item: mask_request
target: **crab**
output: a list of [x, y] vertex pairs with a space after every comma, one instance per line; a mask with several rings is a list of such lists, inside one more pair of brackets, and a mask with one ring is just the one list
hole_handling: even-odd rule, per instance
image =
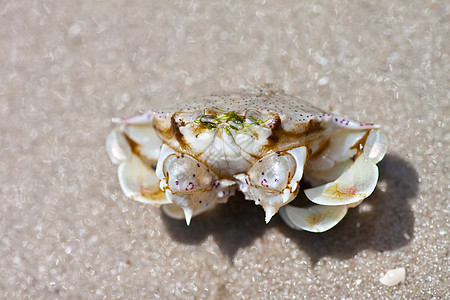
[[[185, 219], [188, 226], [192, 217], [208, 211], [220, 203], [224, 203], [239, 189], [247, 199], [264, 208], [266, 224], [278, 211], [287, 225], [295, 229], [316, 232], [323, 232], [335, 226], [346, 214], [348, 209], [357, 206], [374, 191], [378, 178], [377, 163], [382, 160], [387, 150], [387, 139], [378, 125], [356, 121], [336, 113], [323, 111], [296, 97], [268, 88], [261, 88], [255, 90], [197, 98], [170, 109], [159, 110], [155, 109], [135, 117], [112, 120], [120, 125], [108, 135], [106, 142], [107, 151], [112, 162], [118, 165], [118, 176], [121, 188], [128, 198], [161, 207], [165, 214], [176, 219]], [[311, 206], [299, 207], [288, 204], [296, 197], [300, 190], [299, 184], [304, 177], [313, 187], [302, 190], [311, 202]]]

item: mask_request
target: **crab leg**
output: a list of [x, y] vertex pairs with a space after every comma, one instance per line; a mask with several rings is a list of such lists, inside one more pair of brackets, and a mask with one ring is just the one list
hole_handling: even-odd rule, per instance
[[332, 206], [337, 205], [345, 205], [358, 202], [368, 197], [374, 191], [378, 178], [378, 169], [375, 164], [366, 160], [364, 155], [359, 155], [352, 166], [343, 174], [333, 182], [313, 188], [304, 190], [306, 195], [312, 202], [321, 205], [328, 205]]
[[304, 190], [306, 195], [312, 202], [321, 205], [350, 205], [361, 201], [369, 196], [375, 188], [378, 178], [378, 169], [376, 165], [385, 155], [387, 148], [387, 140], [383, 133], [377, 129], [373, 129], [369, 133], [362, 150], [357, 156], [353, 164], [349, 169], [333, 182], [313, 188]]
[[376, 164], [383, 159], [387, 151], [388, 145], [387, 138], [381, 130], [374, 129], [370, 131], [370, 132], [365, 143], [364, 148], [364, 155], [367, 160], [375, 164]]
[[140, 126], [134, 129], [127, 127], [113, 130], [108, 136], [106, 143], [107, 151], [112, 162], [119, 165], [118, 172], [119, 181], [123, 191], [128, 198], [142, 202], [154, 205], [169, 203], [164, 194], [159, 188], [159, 180], [151, 166], [155, 162], [154, 158], [159, 151], [159, 143], [151, 138], [154, 135], [152, 127], [146, 126]]
[[279, 213], [286, 224], [292, 228], [298, 230], [304, 230], [312, 232], [324, 232], [335, 226], [347, 213], [347, 206], [324, 206], [316, 205], [306, 208], [295, 207], [291, 205], [288, 205], [281, 208]]
[[320, 204], [307, 208], [301, 208], [288, 205], [280, 209], [280, 214], [282, 218], [291, 228], [304, 230], [314, 232], [323, 232], [335, 226], [345, 215], [349, 207], [355, 207], [373, 192], [378, 178], [378, 169], [375, 164], [366, 160], [364, 155], [360, 155], [350, 169], [348, 170], [335, 181], [315, 188], [305, 190], [306, 196], [313, 202]]
[[131, 148], [126, 138], [123, 134], [119, 129], [115, 129], [107, 136], [106, 143], [106, 149], [109, 157], [114, 164], [119, 164], [129, 159], [131, 155]]
[[145, 165], [141, 159], [136, 155], [132, 154], [128, 160], [119, 165], [118, 172], [119, 182], [123, 191], [128, 198], [145, 203], [159, 206], [162, 204], [170, 203], [166, 198], [165, 194], [159, 189], [159, 180], [156, 176], [154, 171], [149, 166]]
[[[345, 216], [347, 209], [358, 205], [374, 191], [378, 177], [378, 169], [376, 165], [384, 156], [387, 150], [387, 140], [384, 134], [380, 130], [372, 129], [369, 133], [361, 151], [358, 154], [355, 161], [351, 167], [334, 181], [330, 183], [313, 188], [304, 190], [306, 195], [313, 203], [320, 204], [307, 208], [301, 208], [288, 205], [280, 209], [280, 214], [282, 218], [291, 228], [304, 230], [314, 232], [323, 232], [333, 227]], [[337, 166], [340, 170], [342, 166]]]

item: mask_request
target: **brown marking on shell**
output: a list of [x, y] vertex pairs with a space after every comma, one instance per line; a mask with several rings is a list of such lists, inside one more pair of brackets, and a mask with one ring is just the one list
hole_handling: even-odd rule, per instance
[[136, 154], [139, 158], [141, 156], [140, 145], [136, 142], [123, 131], [121, 131], [122, 133], [125, 137], [131, 149], [132, 153]]
[[312, 135], [312, 134], [324, 131], [326, 129], [323, 125], [322, 122], [312, 119], [307, 123], [307, 125], [305, 129], [301, 134], [304, 136]]
[[356, 156], [357, 157], [362, 153], [366, 142], [371, 130], [367, 130], [363, 137], [354, 144], [350, 149], [354, 149], [357, 151]]
[[281, 120], [279, 116], [278, 115], [274, 117], [273, 124], [271, 127], [272, 132], [270, 136], [267, 138], [268, 142], [267, 146], [266, 144], [266, 149], [274, 149], [279, 142], [280, 141], [280, 137], [284, 134], [284, 131], [281, 126]]
[[178, 142], [181, 148], [184, 150], [190, 149], [189, 145], [187, 144], [183, 134], [181, 132], [179, 128], [179, 124], [175, 121], [175, 113], [171, 118], [171, 131], [173, 135]]
[[145, 155], [142, 155], [141, 150], [141, 145], [139, 144], [135, 141], [123, 131], [122, 132], [122, 133], [125, 137], [131, 149], [132, 153], [133, 153], [143, 162], [145, 166], [148, 166], [153, 169], [154, 167], [155, 161], [147, 158]]
[[160, 126], [167, 120], [161, 120], [163, 121], [158, 120], [154, 120], [153, 122], [153, 126], [155, 131], [162, 141], [168, 141], [172, 139], [172, 131], [170, 126], [168, 129], [164, 129], [163, 126]]
[[[278, 151], [290, 149], [294, 146], [298, 146], [300, 145], [308, 147], [312, 142], [316, 141], [319, 137], [318, 133], [322, 132], [326, 130], [326, 128], [322, 122], [312, 119], [306, 124], [302, 126], [304, 126], [303, 130], [296, 129], [295, 131], [286, 131], [282, 128], [281, 123], [281, 119], [278, 115], [274, 119], [274, 124], [272, 128], [272, 134], [267, 138], [268, 142], [262, 150], [265, 152], [272, 151]], [[284, 147], [280, 147], [280, 145], [285, 145]]]

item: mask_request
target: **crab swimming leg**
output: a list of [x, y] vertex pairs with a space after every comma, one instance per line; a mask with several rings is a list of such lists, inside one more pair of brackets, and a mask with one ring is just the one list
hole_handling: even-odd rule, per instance
[[284, 207], [280, 210], [280, 214], [284, 221], [292, 228], [315, 232], [323, 232], [335, 226], [345, 215], [348, 207], [356, 206], [373, 192], [378, 178], [378, 169], [375, 164], [366, 161], [364, 155], [360, 155], [350, 169], [333, 182], [317, 187], [305, 190], [306, 195], [313, 203], [320, 204], [307, 208], [301, 208], [288, 205]]
[[379, 130], [373, 129], [369, 133], [362, 150], [358, 154], [353, 164], [350, 168], [334, 181], [317, 187], [305, 190], [306, 195], [313, 203], [319, 204], [308, 208], [301, 208], [290, 206], [284, 207], [280, 214], [285, 222], [293, 228], [316, 232], [326, 231], [336, 225], [345, 215], [348, 207], [355, 207], [371, 194], [375, 188], [378, 178], [378, 169], [376, 165], [384, 156], [387, 149], [387, 140], [383, 133]]
[[303, 170], [307, 155], [307, 147], [299, 147], [284, 152], [268, 154], [253, 165], [248, 174], [242, 174], [234, 175], [239, 184], [240, 189], [244, 194], [247, 200], [254, 200], [255, 204], [263, 206], [266, 214], [265, 220], [267, 224], [271, 220], [272, 216], [278, 212], [279, 208], [293, 200], [298, 193], [298, 185], [303, 175]]
[[164, 193], [159, 189], [159, 180], [156, 175], [154, 169], [159, 152], [161, 142], [156, 135], [151, 124], [124, 124], [119, 128], [112, 131], [108, 136], [106, 143], [107, 151], [112, 162], [119, 165], [118, 174], [120, 184], [123, 191], [128, 198], [138, 201], [158, 206], [166, 203], [170, 203], [166, 198]]
[[378, 178], [378, 169], [375, 164], [366, 161], [364, 155], [360, 155], [350, 169], [333, 182], [313, 188], [304, 190], [306, 195], [313, 203], [320, 204], [307, 208], [301, 208], [288, 205], [284, 207], [280, 210], [280, 214], [284, 221], [291, 227], [295, 229], [301, 229], [313, 232], [323, 232], [335, 226], [345, 215], [348, 207], [356, 206], [373, 192]]
[[281, 208], [279, 213], [285, 223], [293, 229], [302, 230], [313, 232], [324, 232], [335, 226], [347, 213], [347, 206], [326, 206], [316, 205], [306, 208], [295, 207], [291, 205], [288, 205]]

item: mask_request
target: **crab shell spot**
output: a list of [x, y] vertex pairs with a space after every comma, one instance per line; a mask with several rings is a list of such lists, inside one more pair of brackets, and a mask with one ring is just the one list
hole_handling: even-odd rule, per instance
[[385, 135], [381, 130], [375, 129], [371, 130], [364, 146], [364, 155], [367, 160], [375, 164], [382, 160], [384, 156], [387, 151], [388, 145], [387, 139]]
[[368, 197], [374, 190], [378, 179], [378, 169], [376, 165], [365, 160], [364, 155], [360, 155], [351, 167], [335, 181], [321, 186], [305, 190], [306, 196], [313, 202], [317, 204], [334, 206], [335, 205], [345, 205], [354, 203], [362, 200]]
[[363, 123], [353, 120], [350, 119], [345, 116], [337, 114], [333, 114], [333, 123], [338, 127], [352, 129], [367, 129], [378, 128], [381, 126], [371, 123]]
[[159, 181], [153, 170], [149, 168], [140, 160], [138, 156], [131, 154], [130, 159], [119, 166], [118, 171], [119, 182], [123, 191], [128, 198], [142, 202], [155, 205], [170, 203], [166, 198], [163, 192], [159, 188]]
[[280, 215], [285, 223], [292, 228], [298, 230], [300, 229], [317, 233], [326, 231], [338, 224], [347, 213], [347, 206], [322, 206], [318, 205], [307, 208], [303, 208], [295, 207], [291, 205], [288, 205], [280, 209]]
[[106, 149], [109, 157], [114, 164], [119, 164], [125, 161], [130, 157], [131, 153], [131, 148], [126, 138], [123, 134], [119, 129], [115, 129], [111, 131], [106, 140]]

